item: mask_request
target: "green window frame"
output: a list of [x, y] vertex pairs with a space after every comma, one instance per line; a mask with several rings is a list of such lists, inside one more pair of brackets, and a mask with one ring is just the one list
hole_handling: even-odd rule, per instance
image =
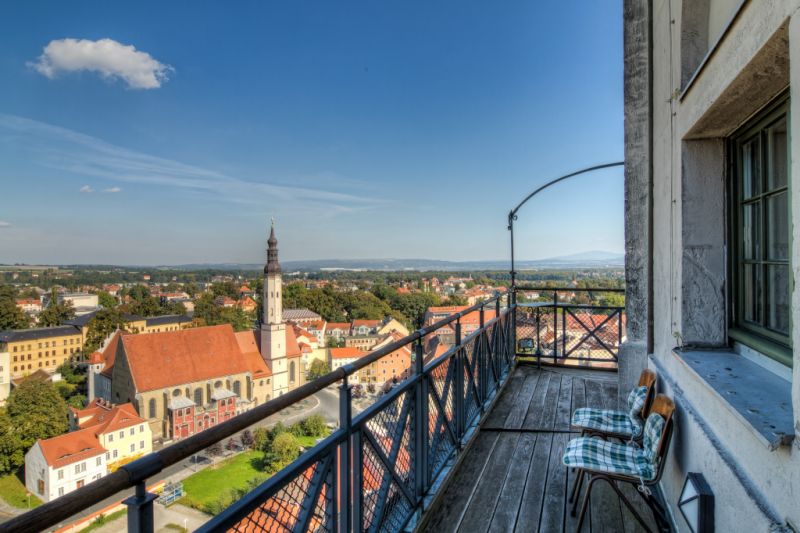
[[791, 264], [791, 226], [789, 118], [789, 103], [787, 95], [782, 95], [734, 134], [729, 141], [731, 172], [728, 182], [729, 210], [729, 276], [731, 291], [729, 326], [729, 337], [788, 366], [792, 366], [791, 315], [791, 295], [793, 283]]

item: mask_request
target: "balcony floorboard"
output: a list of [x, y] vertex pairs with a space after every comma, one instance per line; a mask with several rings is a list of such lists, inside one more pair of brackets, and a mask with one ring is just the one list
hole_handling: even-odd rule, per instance
[[[581, 369], [559, 368], [538, 368], [528, 365], [521, 365], [516, 368], [505, 389], [486, 419], [474, 443], [426, 521], [422, 530], [436, 533], [457, 532], [574, 532], [578, 518], [571, 516], [568, 498], [575, 474], [563, 466], [561, 459], [568, 440], [578, 435], [570, 430], [569, 422], [572, 412], [579, 407], [592, 406], [615, 408], [617, 400], [617, 376], [613, 374]], [[640, 532], [644, 530], [610, 488], [602, 482], [596, 486], [582, 531]], [[646, 519], [651, 528], [656, 529], [649, 510], [636, 493], [635, 488], [625, 484], [622, 489]]]

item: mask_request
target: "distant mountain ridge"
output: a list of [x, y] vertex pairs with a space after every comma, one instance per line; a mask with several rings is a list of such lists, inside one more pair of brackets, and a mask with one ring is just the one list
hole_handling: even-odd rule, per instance
[[[300, 271], [366, 270], [387, 271], [437, 271], [505, 270], [509, 268], [509, 260], [461, 261], [450, 261], [413, 258], [407, 259], [388, 258], [390, 259], [337, 259], [282, 261], [281, 264], [285, 272]], [[522, 270], [552, 268], [624, 267], [624, 254], [604, 251], [588, 251], [569, 255], [538, 260], [521, 260], [516, 262], [516, 269]], [[207, 269], [227, 269], [256, 270], [264, 267], [260, 264], [246, 264], [224, 263], [222, 264], [189, 264], [173, 266], [173, 268], [192, 270]]]

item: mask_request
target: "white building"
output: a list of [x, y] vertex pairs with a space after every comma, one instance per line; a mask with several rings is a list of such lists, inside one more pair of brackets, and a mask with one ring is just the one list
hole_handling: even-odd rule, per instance
[[25, 480], [26, 488], [46, 503], [81, 487], [104, 476], [107, 472], [106, 451], [100, 444], [91, 428], [69, 433], [49, 439], [37, 441], [25, 456]]
[[10, 362], [11, 360], [10, 355], [8, 351], [0, 351], [0, 405], [4, 404], [10, 392], [11, 382]]
[[659, 372], [658, 389], [676, 400], [676, 426], [660, 487], [679, 532], [689, 530], [677, 501], [689, 472], [702, 474], [715, 496], [715, 531], [800, 531], [800, 349], [800, 293], [795, 282], [800, 274], [800, 38], [800, 0], [691, 0], [657, 1], [625, 0], [625, 86], [626, 300], [629, 338], [620, 351], [620, 391], [627, 394], [645, 365]]
[[[65, 293], [57, 295], [57, 303], [70, 302], [74, 309], [77, 317], [98, 310], [99, 306], [99, 298], [97, 294], [83, 293]], [[42, 308], [46, 308], [49, 304], [51, 297], [47, 294], [42, 297]]]

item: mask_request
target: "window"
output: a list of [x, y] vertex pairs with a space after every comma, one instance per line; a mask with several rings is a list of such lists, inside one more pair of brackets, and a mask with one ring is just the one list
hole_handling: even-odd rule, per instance
[[63, 469], [59, 469], [58, 472], [57, 476], [58, 480], [62, 480], [64, 477], [64, 473]]
[[102, 456], [98, 456], [96, 459], [96, 466], [101, 466], [102, 462]]
[[201, 388], [196, 388], [194, 392], [194, 401], [196, 405], [201, 406], [203, 405], [203, 392]]
[[135, 444], [131, 444], [130, 447], [130, 452], [134, 452], [135, 450]]
[[133, 436], [135, 432], [135, 428], [133, 427], [131, 427], [129, 431], [129, 433], [132, 437]]
[[142, 441], [140, 441], [139, 445], [139, 449], [144, 449], [145, 445], [145, 443], [142, 439]]
[[120, 430], [122, 431], [119, 431], [119, 438], [122, 439], [124, 438], [124, 430]]
[[789, 209], [788, 186], [790, 182], [787, 127], [788, 119], [788, 102], [783, 98], [743, 128], [731, 140], [733, 174], [730, 186], [730, 221], [731, 323], [729, 331], [732, 338], [787, 365], [791, 365], [790, 298], [791, 293], [790, 234], [791, 224]]
[[114, 449], [116, 450], [113, 450], [113, 458], [117, 458], [118, 454], [118, 450]]
[[139, 431], [142, 432], [144, 431], [144, 425], [140, 425], [139, 427]]
[[113, 443], [114, 437], [113, 433], [109, 433], [108, 437], [108, 441]]
[[233, 382], [233, 391], [237, 396], [241, 396], [241, 388], [240, 383], [238, 380]]
[[156, 402], [154, 398], [151, 398], [148, 403], [148, 412], [149, 418], [155, 418], [156, 416]]
[[64, 487], [59, 487], [58, 490], [58, 496], [63, 496], [64, 494]]

